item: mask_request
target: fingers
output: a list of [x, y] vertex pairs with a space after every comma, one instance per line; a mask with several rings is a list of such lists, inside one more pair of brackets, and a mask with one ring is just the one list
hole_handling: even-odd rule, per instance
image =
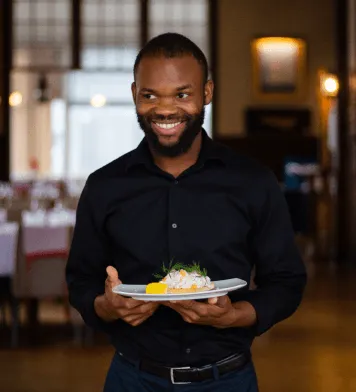
[[146, 320], [153, 314], [157, 307], [157, 305], [153, 304], [147, 304], [139, 306], [135, 309], [135, 313], [129, 313], [132, 311], [125, 311], [128, 312], [125, 316], [121, 317], [124, 321], [133, 326], [137, 326], [144, 322]]
[[122, 283], [118, 276], [118, 272], [113, 266], [109, 266], [106, 268], [107, 276], [105, 283], [105, 295], [109, 302], [113, 313], [119, 318], [125, 321], [134, 326], [138, 325], [153, 314], [153, 313], [159, 305], [151, 302], [146, 302], [135, 300], [131, 298], [127, 298], [119, 295], [112, 292], [113, 287]]
[[118, 272], [114, 267], [110, 266], [108, 266], [106, 270], [108, 277], [109, 282], [116, 285], [122, 283], [120, 279], [119, 280]]
[[198, 321], [200, 317], [194, 309], [193, 309], [196, 302], [194, 301], [165, 301], [160, 303], [160, 304], [168, 307], [174, 310], [181, 315], [184, 320], [185, 321], [189, 323], [194, 323]]
[[107, 275], [107, 280], [110, 286], [113, 287], [122, 283], [119, 278], [118, 276], [118, 272], [114, 267], [110, 266], [109, 265], [106, 269]]
[[144, 304], [140, 304], [137, 308], [137, 311], [141, 314], [152, 314], [157, 308], [159, 306], [153, 303], [142, 303]]
[[136, 300], [131, 298], [121, 297], [121, 307], [122, 307], [128, 310], [132, 310], [140, 306], [142, 306], [143, 302], [141, 301]]
[[218, 298], [216, 297], [212, 297], [214, 298], [209, 298], [208, 301], [209, 304], [213, 305], [217, 304], [218, 300]]
[[157, 309], [158, 305], [151, 303], [145, 303], [128, 298], [128, 299], [118, 296], [117, 300], [114, 305], [118, 316], [126, 321], [127, 317], [141, 317], [146, 316], [148, 317], [153, 314], [156, 309]]
[[113, 298], [113, 303], [115, 308], [123, 315], [130, 314], [141, 314], [146, 312], [150, 310], [154, 306], [150, 303], [143, 303], [145, 302], [135, 300], [131, 298], [127, 298], [117, 295]]
[[185, 311], [181, 313], [183, 320], [189, 323], [193, 323], [197, 324], [204, 323], [203, 318], [197, 313], [191, 310], [185, 310]]
[[216, 307], [209, 304], [199, 302], [195, 301], [181, 301], [170, 305], [170, 307], [178, 311], [182, 310], [183, 311], [192, 311], [197, 314], [201, 317], [220, 315], [220, 309], [216, 308]]
[[191, 300], [188, 300], [184, 301], [171, 301], [171, 303], [177, 306], [179, 306], [185, 309], [190, 309], [194, 308], [195, 304], [198, 304], [198, 302]]
[[126, 323], [130, 324], [130, 325], [135, 327], [141, 324], [145, 321], [151, 316], [149, 315], [144, 315], [146, 316], [138, 315], [130, 315], [123, 319]]
[[229, 299], [226, 295], [226, 298], [221, 299], [217, 299], [215, 305], [208, 303], [203, 303], [195, 301], [181, 301], [174, 303], [170, 303], [166, 306], [168, 306], [179, 313], [186, 322], [191, 323], [197, 324], [210, 325], [219, 324], [220, 317], [226, 313], [226, 309], [225, 305], [229, 303]]
[[219, 297], [209, 298], [208, 301], [209, 304], [217, 306], [221, 308], [224, 308], [231, 302], [228, 296], [226, 295]]

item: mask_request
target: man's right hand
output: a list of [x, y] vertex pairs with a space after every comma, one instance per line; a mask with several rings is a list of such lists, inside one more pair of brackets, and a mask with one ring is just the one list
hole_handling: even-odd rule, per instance
[[157, 308], [158, 304], [154, 302], [146, 302], [135, 300], [131, 298], [126, 298], [112, 292], [112, 288], [122, 283], [119, 279], [117, 270], [114, 267], [110, 266], [106, 268], [107, 274], [107, 278], [105, 282], [105, 294], [96, 297], [94, 304], [95, 310], [99, 317], [106, 321], [113, 321], [119, 319], [121, 319], [133, 326], [138, 326], [151, 316]]

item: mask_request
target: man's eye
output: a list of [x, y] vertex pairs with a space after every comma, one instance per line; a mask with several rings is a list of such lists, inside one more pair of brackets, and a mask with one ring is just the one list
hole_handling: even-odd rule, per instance
[[146, 99], [151, 100], [155, 98], [157, 98], [152, 94], [145, 94], [142, 96]]
[[189, 95], [186, 93], [179, 93], [178, 96], [179, 99], [186, 99]]

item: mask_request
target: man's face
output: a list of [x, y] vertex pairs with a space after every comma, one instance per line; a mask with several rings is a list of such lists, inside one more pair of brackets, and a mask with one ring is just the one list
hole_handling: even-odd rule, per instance
[[143, 57], [136, 73], [136, 80], [132, 87], [133, 96], [136, 106], [138, 121], [150, 144], [156, 153], [162, 156], [175, 157], [187, 152], [201, 129], [204, 119], [204, 106], [211, 102], [214, 84], [210, 81], [204, 84], [202, 67], [194, 57], [188, 55], [174, 58], [156, 57]]

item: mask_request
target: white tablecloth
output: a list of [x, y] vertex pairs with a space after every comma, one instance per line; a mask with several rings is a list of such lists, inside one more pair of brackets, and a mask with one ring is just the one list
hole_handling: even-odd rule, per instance
[[22, 222], [24, 227], [41, 227], [45, 226], [47, 227], [70, 226], [74, 226], [75, 222], [75, 210], [70, 210], [63, 209], [59, 210], [55, 210], [47, 211], [43, 210], [31, 211], [22, 211]]
[[0, 224], [0, 276], [13, 276], [15, 270], [17, 249], [18, 236], [19, 226], [17, 223], [12, 222], [10, 223]]
[[68, 227], [64, 226], [58, 226], [56, 227], [52, 226], [48, 227], [44, 226], [40, 227], [35, 226], [23, 227], [23, 249], [26, 256], [54, 255], [59, 252], [64, 252], [68, 250]]

